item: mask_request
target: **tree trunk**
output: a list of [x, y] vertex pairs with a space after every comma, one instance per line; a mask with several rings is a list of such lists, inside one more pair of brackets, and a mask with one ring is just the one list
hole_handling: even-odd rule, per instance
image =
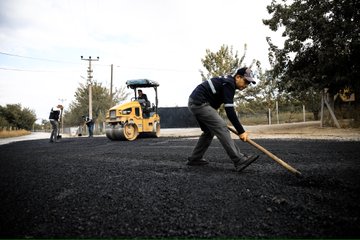
[[358, 87], [354, 89], [355, 96], [354, 109], [353, 113], [352, 114], [352, 118], [354, 119], [354, 123], [355, 127], [360, 127], [360, 87]]
[[316, 111], [311, 112], [313, 113], [314, 120], [317, 121], [319, 120], [319, 111], [318, 110]]
[[[332, 113], [336, 116], [334, 117], [337, 118], [334, 111], [334, 95], [331, 91], [327, 91], [325, 94], [324, 99], [328, 104], [329, 105], [325, 104], [324, 111], [324, 122], [325, 126], [329, 126], [333, 127], [337, 126], [336, 123], [337, 120], [334, 120]], [[330, 109], [327, 108], [330, 107], [332, 112], [331, 114]]]

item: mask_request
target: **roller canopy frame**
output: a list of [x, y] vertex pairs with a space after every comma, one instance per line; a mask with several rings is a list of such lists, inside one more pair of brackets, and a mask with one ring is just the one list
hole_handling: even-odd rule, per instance
[[127, 80], [126, 83], [127, 87], [132, 89], [141, 88], [147, 88], [152, 87], [157, 88], [159, 85], [159, 83], [155, 81], [147, 79], [135, 79], [133, 80]]

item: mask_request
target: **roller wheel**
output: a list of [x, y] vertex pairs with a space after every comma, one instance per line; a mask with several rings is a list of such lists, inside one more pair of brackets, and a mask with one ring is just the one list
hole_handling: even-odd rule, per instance
[[127, 123], [128, 124], [123, 125], [123, 126], [119, 124], [112, 125], [108, 125], [106, 128], [106, 136], [111, 140], [127, 140], [131, 141], [136, 139], [138, 135], [138, 130], [136, 125]]
[[138, 135], [138, 130], [135, 124], [130, 124], [126, 123], [122, 129], [122, 131], [121, 133], [124, 139], [131, 141], [136, 139]]
[[156, 138], [160, 137], [160, 125], [159, 123], [155, 123], [155, 125], [153, 131], [154, 132], [148, 133], [148, 135], [149, 137]]
[[154, 136], [155, 137], [157, 138], [160, 137], [160, 124], [158, 123], [156, 123], [155, 130], [154, 134], [153, 132]]

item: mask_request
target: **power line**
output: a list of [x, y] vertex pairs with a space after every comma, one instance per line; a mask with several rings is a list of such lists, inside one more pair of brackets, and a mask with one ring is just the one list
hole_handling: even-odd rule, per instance
[[116, 67], [129, 70], [145, 70], [158, 71], [175, 72], [198, 72], [198, 70], [192, 69], [177, 69], [163, 68], [159, 68], [141, 67], [125, 66], [121, 66], [117, 65], [113, 67]]
[[[176, 72], [194, 72], [194, 71], [198, 72], [198, 70], [190, 69], [174, 69], [146, 67], [128, 66], [124, 66], [114, 65], [114, 67], [117, 67], [130, 70], [146, 70], [155, 71]], [[23, 58], [28, 59], [43, 61], [52, 62], [64, 63], [80, 65], [78, 64], [80, 63], [67, 61], [58, 60], [43, 58], [32, 57], [14, 54], [4, 52], [0, 52], [1, 55], [5, 55], [7, 56]], [[14, 71], [18, 71], [39, 72], [55, 72], [57, 71], [35, 70], [18, 69], [14, 68], [6, 68], [0, 67], [0, 69], [5, 70]], [[110, 64], [96, 64], [96, 66], [101, 67], [109, 67], [112, 65]]]
[[14, 54], [7, 53], [3, 52], [0, 52], [0, 54], [13, 57], [25, 58], [28, 59], [44, 61], [51, 62], [65, 63], [76, 64], [80, 64], [78, 63], [66, 61], [56, 60], [52, 59], [40, 58], [25, 56]]
[[[2, 52], [0, 52], [1, 55], [5, 55], [7, 56], [23, 58], [35, 60], [45, 61], [50, 62], [65, 63], [70, 64], [74, 64], [78, 65], [81, 63], [75, 62], [67, 61], [51, 59], [43, 58], [32, 57], [20, 55], [8, 53]], [[110, 64], [96, 64], [99, 66], [110, 66]]]
[[[50, 62], [64, 63], [80, 65], [80, 63], [76, 62], [67, 61], [51, 59], [47, 58], [41, 58], [25, 56], [20, 55], [16, 54], [8, 53], [4, 52], [0, 52], [1, 55], [4, 55], [12, 57], [24, 58], [29, 59], [41, 61]], [[97, 64], [97, 66], [104, 66], [108, 67], [112, 64]]]
[[10, 68], [0, 67], [0, 70], [12, 71], [27, 72], [77, 72], [74, 70], [69, 71], [65, 71], [61, 70], [63, 71], [49, 70], [34, 70], [26, 69]]
[[[143, 70], [158, 71], [177, 72], [199, 72], [196, 70], [190, 70], [172, 69], [167, 69], [155, 68], [137, 67], [126, 67], [128, 66], [123, 67], [119, 66], [115, 66], [123, 69], [132, 70]], [[0, 70], [10, 71], [29, 72], [75, 72], [78, 70], [66, 70], [68, 71], [60, 70], [38, 70], [24, 69], [16, 68], [0, 67]], [[97, 64], [98, 67], [101, 64]], [[111, 65], [107, 65], [105, 66], [110, 66], [111, 68]], [[104, 66], [106, 65], [101, 65]]]

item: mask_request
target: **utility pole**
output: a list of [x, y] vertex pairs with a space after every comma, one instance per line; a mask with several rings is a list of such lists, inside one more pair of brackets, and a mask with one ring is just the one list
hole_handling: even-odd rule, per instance
[[110, 89], [110, 107], [112, 107], [112, 99], [113, 101], [112, 92], [113, 78], [113, 64], [111, 64], [111, 74]]
[[89, 62], [88, 71], [87, 69], [88, 74], [88, 78], [89, 96], [89, 118], [92, 119], [92, 77], [93, 79], [92, 72], [93, 72], [91, 68], [91, 62], [94, 61], [99, 61], [99, 57], [96, 58], [98, 59], [92, 59], [90, 55], [88, 59], [84, 59], [82, 55], [81, 58], [81, 60], [85, 60]]

